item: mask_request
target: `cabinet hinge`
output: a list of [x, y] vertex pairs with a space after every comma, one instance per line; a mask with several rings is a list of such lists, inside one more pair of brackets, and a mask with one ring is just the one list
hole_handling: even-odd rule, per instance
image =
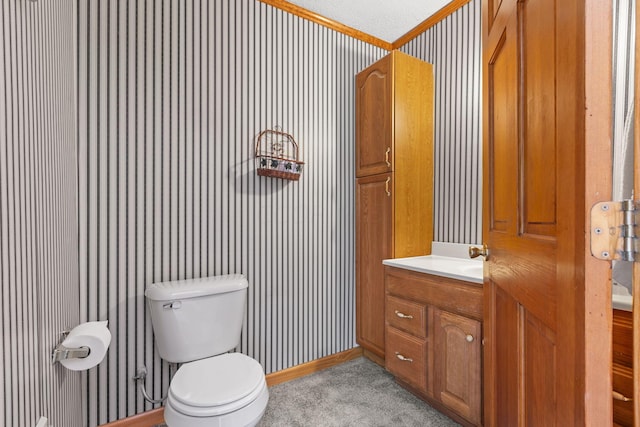
[[597, 203], [591, 208], [591, 253], [593, 257], [603, 260], [629, 261], [633, 262], [640, 261], [638, 254], [638, 237], [636, 231], [637, 218], [640, 206], [640, 202], [631, 199], [617, 202], [610, 201]]

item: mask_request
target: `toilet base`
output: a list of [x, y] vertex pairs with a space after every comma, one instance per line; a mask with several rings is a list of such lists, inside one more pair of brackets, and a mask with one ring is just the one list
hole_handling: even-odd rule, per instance
[[167, 399], [164, 411], [165, 424], [169, 427], [252, 427], [259, 422], [265, 412], [269, 397], [268, 389], [265, 382], [262, 390], [256, 399], [247, 405], [235, 411], [227, 413], [222, 415], [210, 417], [198, 417], [186, 415], [176, 410], [171, 404], [170, 399]]

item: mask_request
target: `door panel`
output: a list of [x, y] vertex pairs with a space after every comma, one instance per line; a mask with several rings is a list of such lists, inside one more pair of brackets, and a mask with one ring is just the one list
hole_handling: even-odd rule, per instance
[[491, 189], [490, 198], [491, 211], [490, 220], [492, 230], [505, 232], [510, 228], [515, 232], [515, 213], [514, 209], [517, 192], [517, 181], [513, 179], [517, 172], [517, 165], [514, 161], [517, 157], [517, 146], [512, 143], [517, 137], [517, 109], [513, 107], [517, 104], [517, 73], [516, 64], [513, 59], [516, 54], [516, 44], [515, 31], [508, 33], [503, 33], [489, 63], [488, 92], [490, 112], [489, 116], [490, 138], [488, 142], [490, 154], [489, 159], [489, 177]]
[[503, 0], [488, 0], [489, 16], [488, 25], [487, 29], [488, 27], [490, 29], [496, 16], [499, 12], [502, 1]]
[[[501, 391], [497, 395], [495, 400], [496, 412], [495, 425], [502, 426], [516, 426], [518, 419], [518, 390], [517, 386], [518, 364], [518, 348], [511, 344], [518, 341], [518, 304], [510, 295], [494, 285], [488, 284], [493, 288], [487, 294], [492, 296], [491, 304], [488, 306], [493, 308], [492, 317], [495, 323], [495, 335], [494, 342], [496, 347], [495, 354], [496, 369], [502, 373], [496, 376], [496, 388]], [[485, 310], [486, 314], [491, 310]]]
[[525, 187], [522, 196], [523, 212], [523, 233], [555, 237], [556, 211], [555, 201], [556, 181], [555, 164], [556, 160], [555, 113], [555, 62], [549, 59], [555, 57], [555, 49], [553, 37], [555, 32], [555, 17], [549, 12], [554, 6], [554, 0], [522, 1], [519, 6], [519, 28], [522, 47], [521, 61], [522, 67], [521, 73], [523, 81], [523, 112], [525, 119], [522, 141], [524, 162], [523, 167], [523, 183]]
[[525, 354], [521, 363], [524, 367], [523, 377], [524, 385], [524, 405], [526, 412], [526, 424], [533, 426], [550, 426], [555, 424], [556, 398], [554, 379], [548, 374], [556, 371], [556, 355], [555, 334], [520, 305], [520, 314]]
[[358, 117], [356, 129], [356, 177], [367, 176], [391, 171], [392, 153], [392, 87], [392, 55], [388, 55], [356, 75], [356, 117]]

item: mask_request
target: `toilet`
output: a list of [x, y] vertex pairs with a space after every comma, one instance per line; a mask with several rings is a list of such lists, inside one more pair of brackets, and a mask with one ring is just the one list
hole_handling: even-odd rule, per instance
[[164, 411], [165, 423], [170, 427], [255, 426], [264, 414], [269, 396], [263, 368], [257, 361], [241, 353], [228, 353], [239, 345], [248, 285], [244, 275], [236, 274], [197, 279], [150, 284], [145, 293], [150, 311], [155, 340], [160, 357], [169, 362], [182, 364], [171, 380]]

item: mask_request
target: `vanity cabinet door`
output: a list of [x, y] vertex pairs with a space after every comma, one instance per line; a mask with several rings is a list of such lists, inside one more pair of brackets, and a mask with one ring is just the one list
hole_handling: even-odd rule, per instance
[[481, 325], [478, 321], [434, 308], [434, 390], [435, 398], [472, 423], [477, 425], [481, 425]]

